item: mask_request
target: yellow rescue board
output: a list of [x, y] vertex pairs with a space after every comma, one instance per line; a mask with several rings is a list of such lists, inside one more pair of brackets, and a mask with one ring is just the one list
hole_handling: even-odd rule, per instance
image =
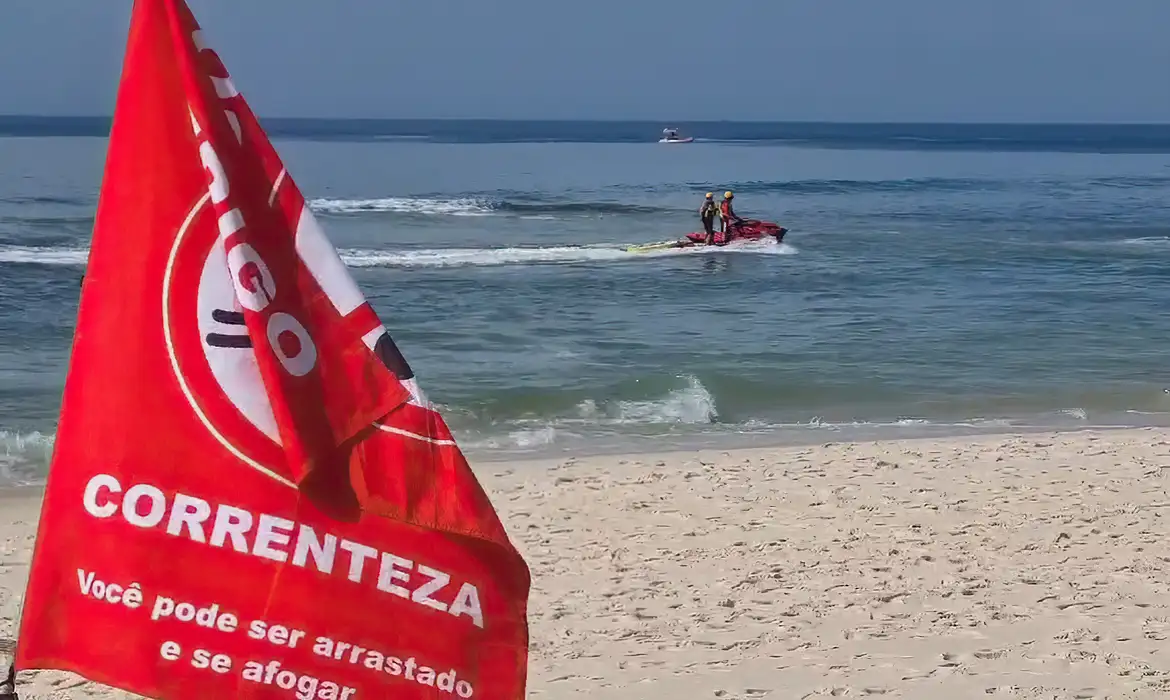
[[642, 253], [669, 249], [678, 247], [677, 241], [667, 241], [663, 242], [628, 246], [624, 250], [631, 253]]

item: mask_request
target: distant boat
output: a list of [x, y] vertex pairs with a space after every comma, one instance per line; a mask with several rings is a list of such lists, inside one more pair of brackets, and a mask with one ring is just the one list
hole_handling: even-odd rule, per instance
[[659, 143], [690, 143], [694, 141], [693, 137], [680, 137], [678, 129], [672, 128], [667, 128], [663, 130], [663, 136], [659, 141]]

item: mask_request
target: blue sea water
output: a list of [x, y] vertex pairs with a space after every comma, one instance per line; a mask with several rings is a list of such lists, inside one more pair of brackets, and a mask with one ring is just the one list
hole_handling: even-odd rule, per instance
[[[1170, 126], [674, 124], [698, 139], [687, 145], [656, 144], [662, 124], [630, 123], [265, 120], [265, 126], [327, 231], [469, 453], [486, 458], [536, 452], [617, 450], [737, 442], [778, 442], [1037, 428], [1170, 423], [1166, 352], [1170, 339]], [[108, 120], [0, 117], [0, 432], [0, 481], [33, 481], [43, 476], [52, 442], [105, 152]], [[622, 251], [625, 244], [670, 239], [699, 227], [695, 212], [704, 192], [734, 189], [739, 214], [777, 221], [791, 230], [784, 243], [635, 255]]]

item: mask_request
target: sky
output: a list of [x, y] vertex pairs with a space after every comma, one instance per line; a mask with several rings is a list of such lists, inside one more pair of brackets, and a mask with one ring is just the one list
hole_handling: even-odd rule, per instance
[[[1169, 0], [628, 0], [189, 0], [190, 6], [254, 110], [264, 117], [472, 118], [714, 120], [1105, 122], [1170, 122]], [[0, 114], [105, 115], [112, 113], [132, 0], [0, 0]]]

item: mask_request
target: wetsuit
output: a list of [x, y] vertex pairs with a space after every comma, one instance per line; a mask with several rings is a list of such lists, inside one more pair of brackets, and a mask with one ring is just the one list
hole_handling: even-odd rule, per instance
[[700, 215], [705, 232], [707, 237], [706, 241], [708, 245], [714, 243], [714, 222], [718, 209], [715, 203], [710, 200], [705, 200], [700, 209]]

